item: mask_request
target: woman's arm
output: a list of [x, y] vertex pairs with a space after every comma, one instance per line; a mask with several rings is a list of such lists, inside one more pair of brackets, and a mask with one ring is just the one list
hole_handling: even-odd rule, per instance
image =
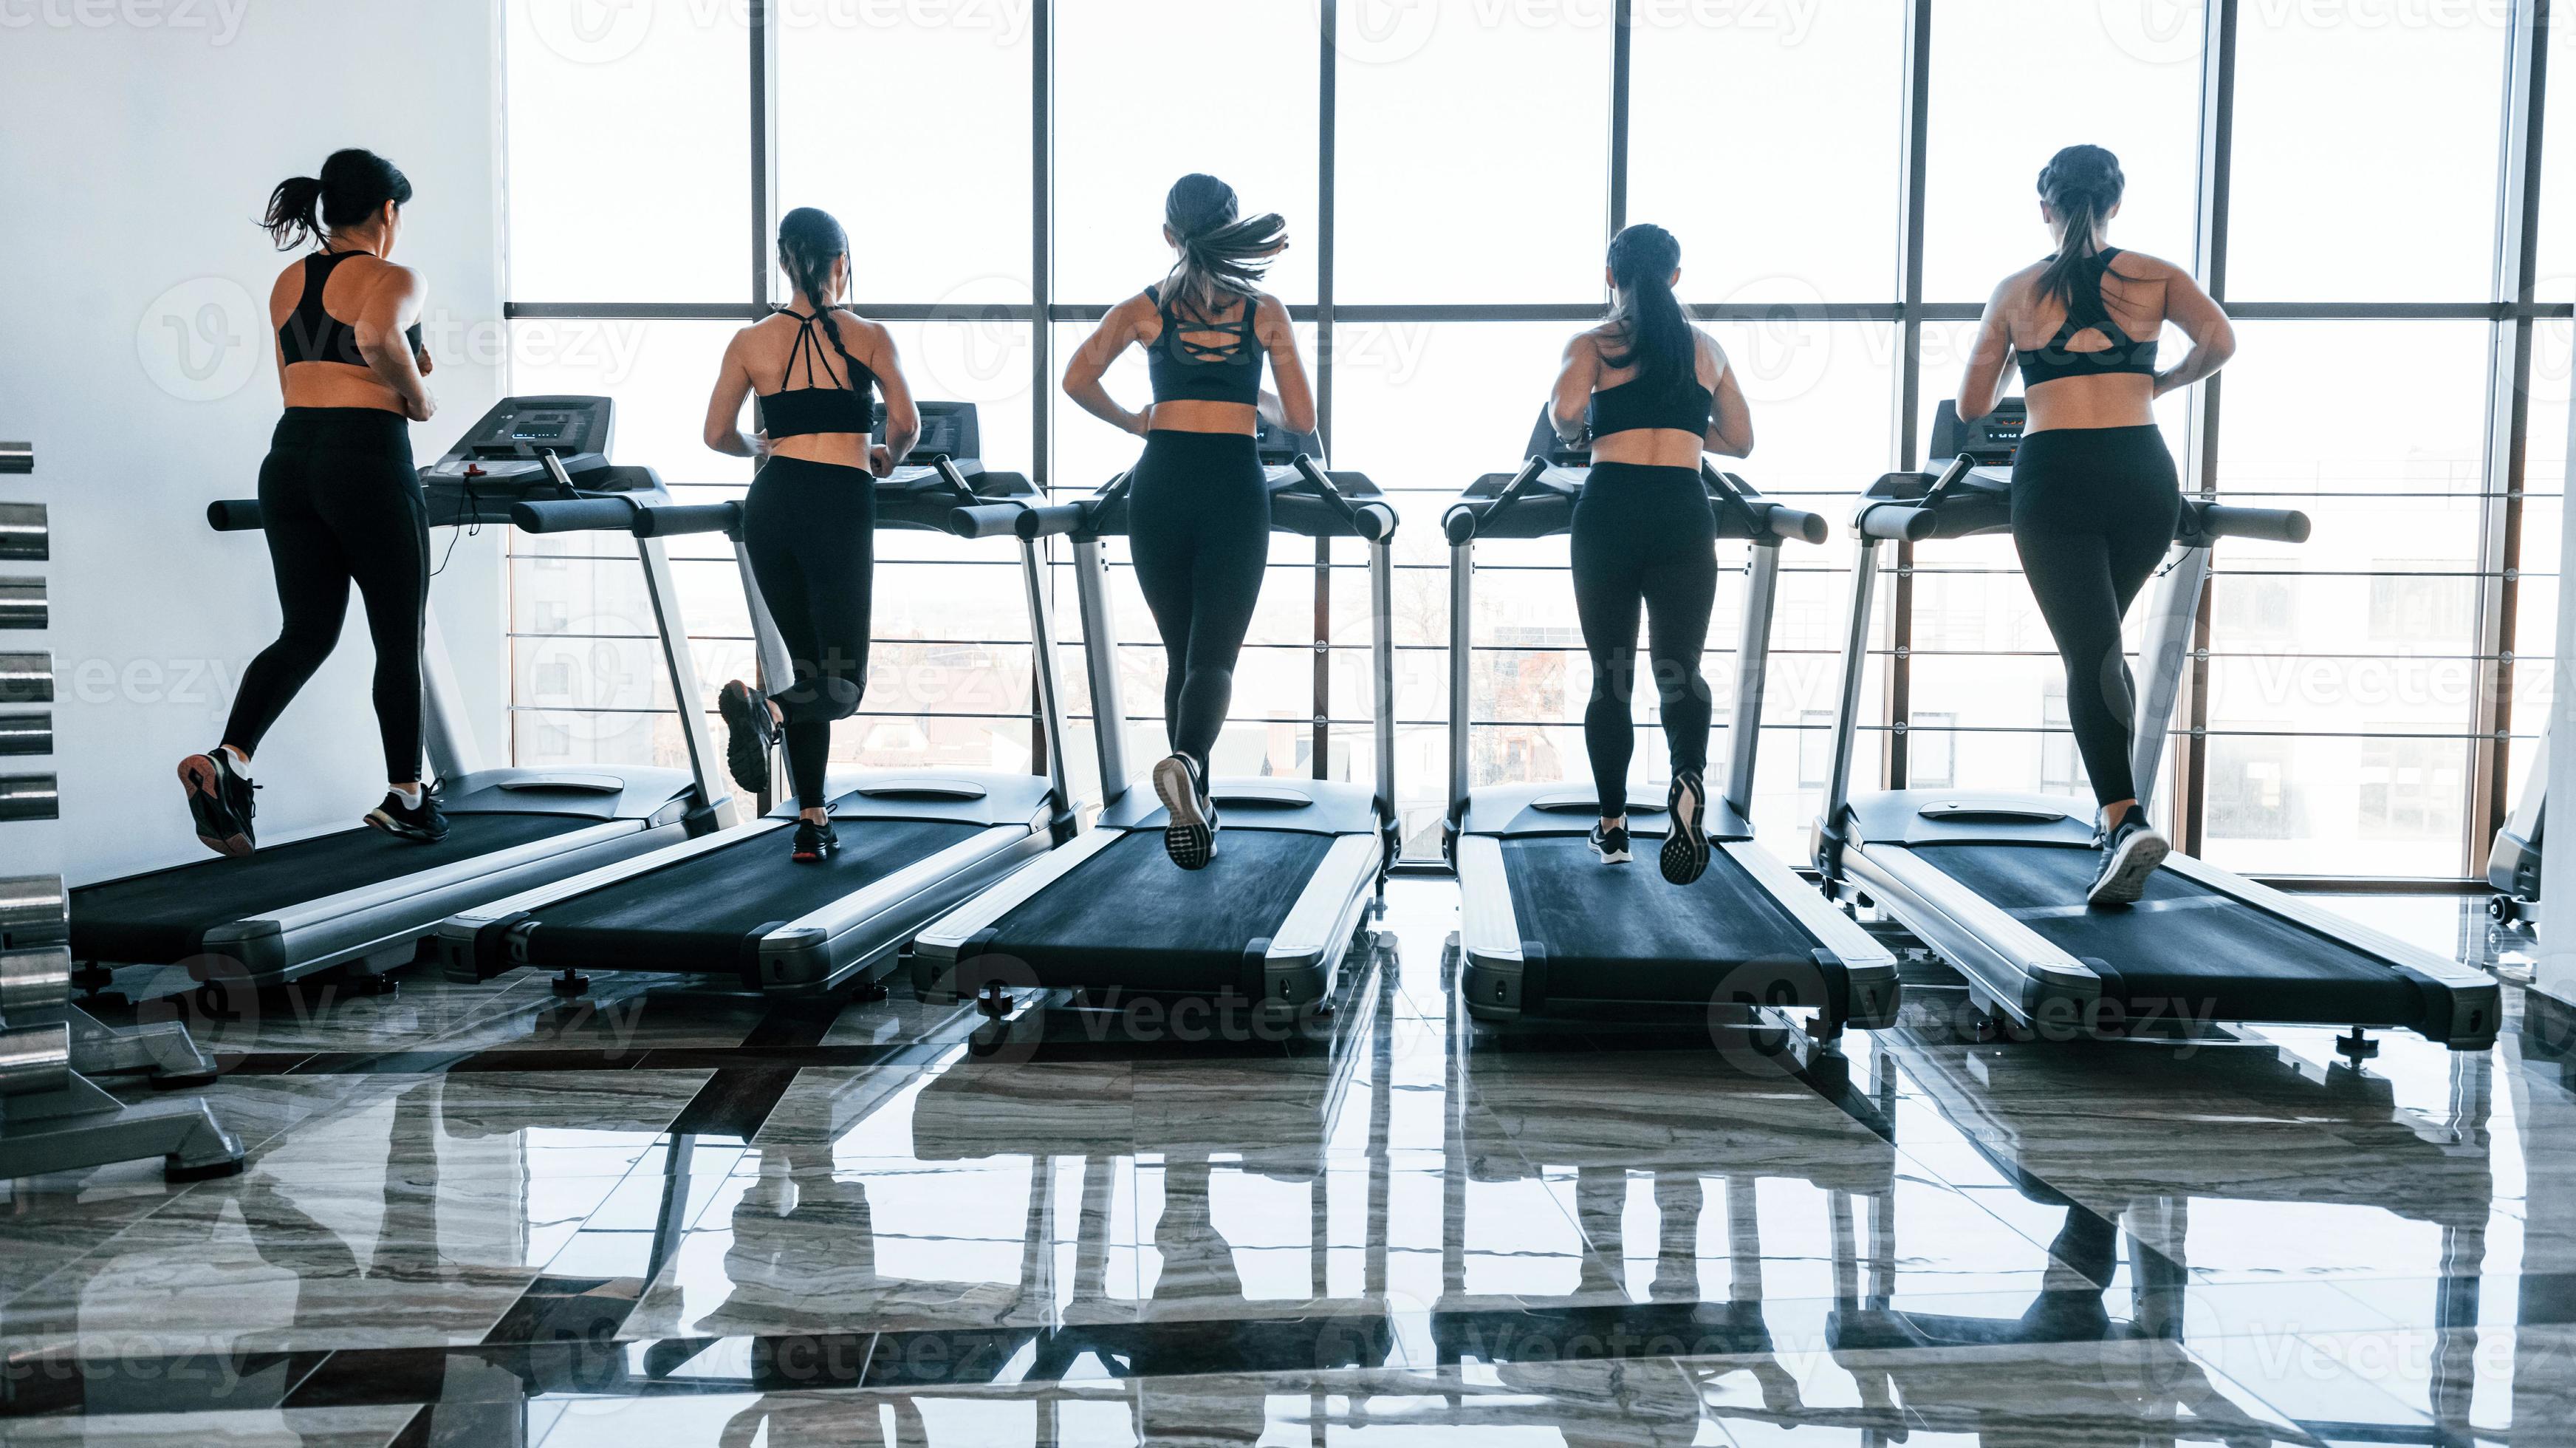
[[2014, 353], [2007, 300], [2021, 277], [2017, 274], [1997, 286], [1986, 307], [1956, 397], [1956, 410], [1962, 421], [1974, 421], [1991, 414], [2005, 394], [2009, 385], [2009, 369]]
[[1262, 413], [1277, 425], [1297, 434], [1311, 434], [1317, 430], [1317, 414], [1310, 383], [1299, 354], [1294, 328], [1284, 306], [1272, 296], [1258, 296], [1254, 331], [1268, 352], [1278, 393], [1264, 399], [1270, 406]]
[[1712, 423], [1704, 439], [1705, 450], [1724, 456], [1747, 458], [1753, 450], [1754, 436], [1748, 402], [1741, 390], [1737, 376], [1722, 349], [1711, 339], [1703, 337], [1702, 344], [1714, 353], [1719, 372], [1713, 395]]
[[2155, 376], [2154, 391], [2156, 397], [2194, 384], [2219, 370], [2236, 352], [2236, 340], [2232, 325], [2221, 307], [2181, 268], [2171, 268], [2167, 285], [2166, 316], [2192, 340], [2192, 349], [2172, 368]]
[[419, 316], [426, 291], [416, 271], [385, 262], [353, 328], [360, 355], [372, 372], [402, 400], [404, 415], [412, 421], [428, 421], [437, 406], [422, 375], [421, 359], [412, 352], [405, 331]]
[[1561, 440], [1572, 442], [1582, 435], [1589, 401], [1599, 370], [1599, 353], [1596, 338], [1588, 331], [1571, 338], [1563, 351], [1560, 375], [1554, 386], [1549, 409], [1550, 420]]
[[751, 329], [740, 330], [726, 347], [703, 426], [703, 440], [710, 449], [729, 456], [758, 457], [764, 452], [756, 440], [740, 430], [738, 425], [745, 400], [750, 396], [754, 385], [744, 355]]
[[1061, 381], [1065, 394], [1087, 412], [1128, 433], [1141, 435], [1147, 428], [1151, 412], [1129, 412], [1110, 397], [1102, 381], [1108, 368], [1138, 337], [1142, 318], [1152, 314], [1152, 306], [1140, 294], [1113, 308], [1089, 337], [1075, 349]]
[[885, 443], [870, 446], [870, 469], [878, 477], [888, 476], [906, 458], [920, 437], [921, 427], [919, 411], [901, 367], [897, 349], [890, 333], [882, 325], [856, 320], [850, 313], [842, 315], [864, 331], [863, 344], [870, 350], [860, 358], [877, 377], [885, 405]]

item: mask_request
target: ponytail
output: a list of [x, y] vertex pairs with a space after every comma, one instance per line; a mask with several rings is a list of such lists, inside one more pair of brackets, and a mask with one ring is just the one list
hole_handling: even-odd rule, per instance
[[2104, 228], [2111, 210], [2117, 206], [2125, 189], [2125, 179], [2115, 154], [2097, 145], [2079, 144], [2061, 149], [2041, 171], [2038, 180], [2039, 195], [2061, 221], [2062, 233], [2059, 251], [2048, 261], [2038, 281], [2038, 294], [2072, 309], [2078, 290], [2088, 284], [2087, 260], [2101, 248]]
[[1697, 345], [1691, 326], [1669, 282], [1680, 262], [1679, 242], [1661, 226], [1643, 223], [1625, 227], [1610, 243], [1607, 262], [1619, 297], [1607, 320], [1619, 328], [1626, 351], [1619, 356], [1603, 355], [1603, 364], [1613, 370], [1637, 367], [1637, 380], [1666, 385], [1684, 378], [1696, 379]]
[[1235, 191], [1217, 177], [1195, 172], [1178, 180], [1167, 194], [1165, 219], [1181, 255], [1164, 288], [1166, 297], [1186, 300], [1203, 313], [1215, 309], [1226, 293], [1252, 298], [1272, 256], [1286, 245], [1286, 222], [1275, 212], [1240, 219]]
[[843, 383], [853, 385], [859, 367], [847, 349], [834, 317], [835, 298], [829, 295], [832, 263], [847, 256], [848, 246], [845, 230], [833, 215], [818, 208], [799, 206], [781, 218], [777, 239], [780, 263], [793, 283], [814, 307], [816, 319], [844, 365]]
[[352, 148], [333, 153], [325, 162], [318, 177], [293, 176], [273, 189], [261, 222], [280, 251], [323, 239], [330, 231], [367, 222], [389, 201], [397, 207], [408, 204], [414, 194], [411, 184], [399, 169], [370, 151]]

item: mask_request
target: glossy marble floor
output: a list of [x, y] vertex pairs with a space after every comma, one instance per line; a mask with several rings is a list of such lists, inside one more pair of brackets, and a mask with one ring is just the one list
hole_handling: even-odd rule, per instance
[[[808, 1010], [693, 992], [671, 977], [603, 977], [592, 1000], [566, 1007], [525, 971], [468, 989], [416, 969], [392, 997], [276, 996], [240, 1020], [192, 1022], [229, 1070], [207, 1098], [252, 1150], [243, 1176], [172, 1189], [147, 1165], [0, 1184], [0, 1443], [205, 1445], [1092, 1444], [2576, 1444], [2576, 1018], [2515, 991], [2498, 1049], [2464, 1057], [2397, 1035], [2359, 1072], [2316, 1030], [2241, 1031], [2188, 1045], [1981, 1046], [1964, 1033], [1965, 993], [1937, 962], [1909, 964], [1905, 1021], [1806, 1066], [1695, 1022], [1492, 1034], [1458, 1019], [1441, 981], [1454, 889], [1411, 879], [1393, 886], [1381, 947], [1316, 1040], [1212, 1040], [1202, 1018], [1078, 1015], [1031, 1002], [990, 1055], [968, 1049], [978, 1018], [907, 999]], [[2511, 963], [2472, 900], [2354, 896], [2337, 907], [2464, 958]]]

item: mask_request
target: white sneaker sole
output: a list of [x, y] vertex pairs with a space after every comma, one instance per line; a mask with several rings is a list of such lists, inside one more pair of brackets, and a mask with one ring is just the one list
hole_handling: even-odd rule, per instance
[[2157, 832], [2146, 830], [2132, 835], [2119, 847], [2110, 864], [2088, 894], [2088, 905], [2132, 904], [2141, 898], [2148, 880], [2162, 864], [2170, 852], [2170, 843]]
[[1612, 851], [1595, 844], [1590, 847], [1603, 864], [1626, 864], [1632, 861], [1632, 854], [1625, 850]]
[[1151, 773], [1156, 793], [1171, 817], [1164, 833], [1167, 852], [1176, 865], [1187, 870], [1203, 869], [1214, 855], [1214, 830], [1201, 809], [1187, 765], [1176, 756], [1158, 762]]
[[1669, 812], [1670, 828], [1658, 856], [1661, 870], [1668, 882], [1678, 885], [1692, 884], [1705, 873], [1710, 857], [1710, 849], [1704, 827], [1705, 800], [1698, 788], [1684, 782], [1678, 790]]

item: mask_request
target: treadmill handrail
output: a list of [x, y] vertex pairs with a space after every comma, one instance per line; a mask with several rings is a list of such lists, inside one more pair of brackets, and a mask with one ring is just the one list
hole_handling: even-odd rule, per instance
[[1484, 519], [1515, 504], [1528, 485], [1544, 473], [1550, 465], [1545, 457], [1533, 456], [1528, 458], [1507, 484], [1488, 500], [1459, 500], [1446, 510], [1443, 517], [1443, 533], [1453, 545], [1468, 542], [1474, 537]]
[[2307, 543], [2311, 535], [2311, 519], [2300, 510], [2249, 508], [2191, 499], [2186, 501], [2177, 530], [2177, 540], [2188, 546], [2204, 546], [2208, 541], [2220, 538], [2246, 538], [2297, 544]]
[[1398, 520], [1392, 508], [1381, 502], [1354, 504], [1310, 456], [1300, 452], [1292, 458], [1289, 466], [1350, 525], [1355, 535], [1373, 542], [1384, 541], [1392, 535]]

